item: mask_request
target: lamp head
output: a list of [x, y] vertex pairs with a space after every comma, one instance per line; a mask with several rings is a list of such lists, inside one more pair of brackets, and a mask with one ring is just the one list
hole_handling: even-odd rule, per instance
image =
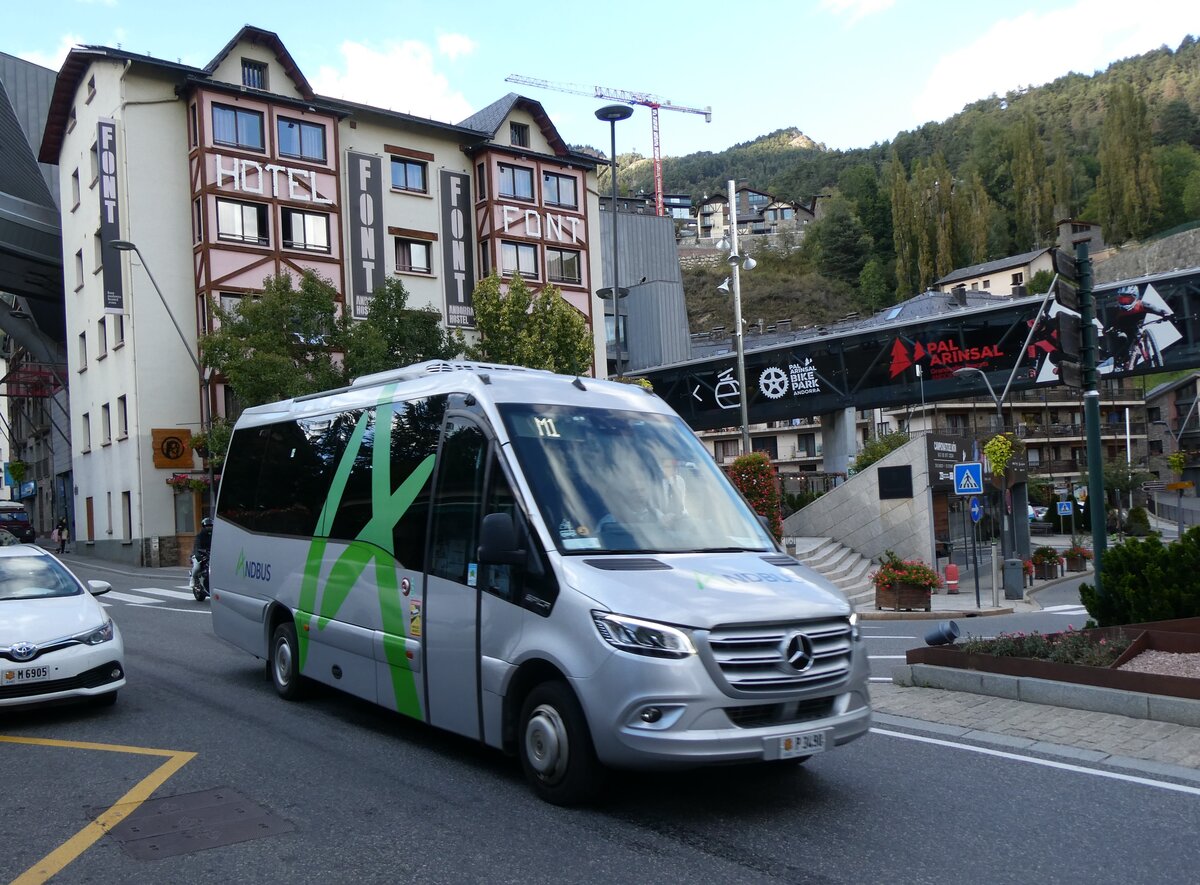
[[627, 105], [609, 105], [596, 110], [595, 115], [599, 120], [614, 123], [627, 119], [633, 114], [633, 108]]
[[729, 265], [732, 266], [737, 265], [741, 260], [741, 258], [735, 251], [728, 256], [726, 260]]
[[119, 251], [136, 251], [137, 247], [133, 242], [125, 240], [111, 240], [108, 244]]
[[728, 276], [717, 288], [717, 290], [727, 293], [730, 291], [730, 279]]
[[753, 270], [757, 266], [757, 262], [750, 256], [747, 256], [744, 261], [742, 266], [744, 270], [749, 271]]

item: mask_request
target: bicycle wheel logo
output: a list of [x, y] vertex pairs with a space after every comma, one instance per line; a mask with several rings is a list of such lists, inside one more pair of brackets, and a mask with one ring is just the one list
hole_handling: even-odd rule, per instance
[[776, 367], [770, 367], [762, 372], [759, 379], [759, 387], [762, 393], [769, 399], [778, 399], [784, 396], [788, 391], [788, 377], [782, 370]]

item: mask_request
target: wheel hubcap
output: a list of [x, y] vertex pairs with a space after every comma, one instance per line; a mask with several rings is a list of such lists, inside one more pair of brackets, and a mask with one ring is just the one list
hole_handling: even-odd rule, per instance
[[292, 655], [290, 645], [284, 640], [280, 640], [276, 646], [275, 663], [275, 673], [278, 683], [282, 686], [288, 685], [290, 678], [290, 674], [292, 663]]
[[531, 766], [541, 779], [551, 780], [560, 776], [566, 767], [569, 755], [569, 746], [565, 726], [558, 712], [552, 707], [542, 705], [535, 709], [527, 724], [525, 733], [526, 753]]

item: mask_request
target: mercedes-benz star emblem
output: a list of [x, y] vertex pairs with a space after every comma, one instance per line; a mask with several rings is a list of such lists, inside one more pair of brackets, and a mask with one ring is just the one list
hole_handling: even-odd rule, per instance
[[788, 664], [797, 671], [803, 672], [811, 668], [814, 658], [812, 642], [806, 634], [796, 633], [788, 640], [785, 650], [785, 657]]
[[36, 654], [38, 650], [37, 646], [33, 643], [22, 641], [12, 645], [9, 650], [11, 655], [16, 662], [23, 662], [32, 659]]

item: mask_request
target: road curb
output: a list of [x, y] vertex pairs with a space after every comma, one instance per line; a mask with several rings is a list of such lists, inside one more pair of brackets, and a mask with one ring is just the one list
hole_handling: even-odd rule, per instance
[[1169, 696], [1154, 695], [1095, 686], [921, 664], [906, 664], [893, 669], [893, 683], [902, 686], [946, 689], [1058, 707], [1118, 715], [1191, 727], [1200, 727], [1200, 701]]

